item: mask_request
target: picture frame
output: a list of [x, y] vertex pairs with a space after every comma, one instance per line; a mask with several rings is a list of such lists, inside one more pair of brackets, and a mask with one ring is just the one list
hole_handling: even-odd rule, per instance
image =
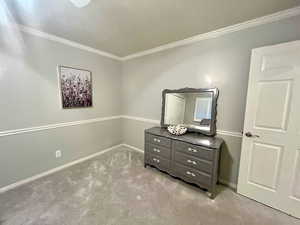
[[93, 107], [93, 91], [92, 72], [88, 70], [84, 69], [71, 67], [70, 66], [58, 65], [58, 75], [60, 95], [62, 108], [65, 109], [84, 108], [88, 108]]

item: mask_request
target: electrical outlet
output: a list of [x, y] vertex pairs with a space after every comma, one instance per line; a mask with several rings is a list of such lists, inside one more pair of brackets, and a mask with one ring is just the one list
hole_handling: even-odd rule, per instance
[[57, 150], [55, 153], [55, 157], [58, 158], [62, 157], [62, 153], [61, 150]]

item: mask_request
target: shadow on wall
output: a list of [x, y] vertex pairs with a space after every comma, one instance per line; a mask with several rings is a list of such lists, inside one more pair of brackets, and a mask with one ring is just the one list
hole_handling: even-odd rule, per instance
[[[221, 153], [220, 162], [222, 169], [223, 174], [225, 174], [227, 175], [226, 179], [227, 178], [232, 176], [232, 169], [234, 161], [232, 156], [231, 155], [229, 151], [229, 148], [226, 142], [224, 142], [222, 146]], [[227, 166], [224, 168], [225, 164]], [[221, 173], [220, 175], [222, 175]]]
[[18, 55], [22, 55], [24, 50], [24, 41], [21, 33], [15, 26], [17, 23], [15, 19], [11, 13], [5, 1], [1, 0], [0, 1], [0, 19], [1, 17], [0, 24], [0, 30], [4, 35], [0, 35], [0, 43], [3, 43], [3, 46], [0, 46], [7, 50], [10, 50], [13, 54]]
[[[215, 44], [215, 40], [208, 40], [203, 44], [197, 45], [197, 49], [193, 46], [188, 46], [180, 47], [160, 52], [150, 55], [132, 60], [127, 61], [123, 68], [123, 76], [125, 77], [123, 87], [123, 91], [126, 95], [123, 97], [127, 99], [123, 105], [125, 110], [125, 115], [132, 108], [140, 108], [141, 112], [139, 114], [147, 118], [159, 118], [161, 110], [161, 92], [165, 89], [177, 89], [186, 87], [195, 88], [207, 88], [216, 86], [220, 86], [218, 83], [208, 84], [205, 78], [207, 74], [212, 72], [211, 70], [219, 67], [213, 65], [213, 63], [216, 59], [214, 56], [214, 51], [211, 51]], [[143, 104], [144, 102], [148, 102], [150, 98], [154, 104]], [[149, 82], [149, 77], [151, 77], [151, 82]], [[148, 112], [145, 116], [144, 112]]]
[[241, 150], [241, 143], [239, 139], [239, 141], [235, 141], [235, 143], [231, 143], [230, 139], [228, 142], [224, 137], [224, 143], [221, 150], [220, 163], [220, 173], [219, 178], [221, 182], [225, 182], [230, 186], [234, 187], [237, 185], [239, 169], [239, 165]]

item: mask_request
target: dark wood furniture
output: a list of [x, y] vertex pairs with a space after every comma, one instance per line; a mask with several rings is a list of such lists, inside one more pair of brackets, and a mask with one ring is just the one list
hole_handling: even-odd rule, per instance
[[215, 190], [218, 177], [219, 158], [221, 146], [224, 140], [216, 137], [210, 137], [197, 133], [190, 132], [181, 136], [175, 136], [170, 134], [165, 128], [158, 127], [154, 127], [149, 129], [145, 130], [145, 153], [144, 164], [145, 166], [150, 165], [168, 173], [173, 176], [180, 178], [185, 181], [195, 184], [202, 188], [207, 189], [209, 192], [210, 198], [214, 199], [216, 192]]

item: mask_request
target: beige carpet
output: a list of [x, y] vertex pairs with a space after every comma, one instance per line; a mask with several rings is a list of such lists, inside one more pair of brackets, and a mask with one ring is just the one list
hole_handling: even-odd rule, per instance
[[62, 171], [0, 195], [0, 225], [135, 225], [139, 224], [148, 225], [296, 225], [300, 225], [300, 221], [292, 217], [239, 195], [220, 185], [218, 194], [215, 200], [209, 199], [203, 191], [193, 186], [184, 183], [152, 168], [144, 169], [143, 164], [143, 154], [123, 147], [104, 154], [96, 158], [74, 166]]

